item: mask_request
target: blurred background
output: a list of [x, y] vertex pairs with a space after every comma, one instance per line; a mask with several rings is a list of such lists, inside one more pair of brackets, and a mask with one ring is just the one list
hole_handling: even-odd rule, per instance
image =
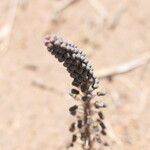
[[108, 93], [104, 99], [107, 103], [108, 107], [105, 112], [107, 127], [108, 125], [108, 137], [111, 146], [106, 149], [113, 150], [149, 150], [150, 144], [150, 71], [150, 7], [150, 0], [53, 0], [1, 0], [0, 5], [0, 150], [58, 150], [65, 149], [66, 144], [70, 141], [70, 135], [68, 128], [73, 118], [69, 115], [68, 108], [75, 103], [68, 95], [71, 85], [71, 79], [62, 64], [58, 63], [56, 59], [48, 53], [42, 42], [46, 34], [58, 34], [73, 42], [85, 51], [94, 68], [96, 73], [100, 80], [100, 88]]

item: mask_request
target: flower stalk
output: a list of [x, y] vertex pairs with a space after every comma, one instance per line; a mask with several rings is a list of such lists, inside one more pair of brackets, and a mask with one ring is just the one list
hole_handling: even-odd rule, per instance
[[75, 88], [71, 89], [71, 93], [69, 94], [80, 104], [77, 104], [69, 108], [69, 111], [71, 115], [75, 116], [75, 122], [73, 122], [70, 126], [69, 130], [72, 134], [72, 140], [68, 147], [68, 148], [72, 147], [77, 143], [79, 143], [83, 149], [84, 150], [95, 150], [96, 145], [100, 149], [100, 145], [108, 145], [105, 141], [104, 143], [103, 137], [106, 136], [106, 127], [103, 121], [104, 120], [104, 116], [102, 111], [106, 106], [105, 104], [100, 102], [100, 101], [95, 100], [95, 97], [100, 96], [104, 96], [105, 94], [97, 91], [97, 90], [99, 86], [99, 81], [94, 74], [94, 71], [91, 64], [90, 64], [82, 50], [72, 43], [59, 36], [53, 35], [45, 37], [45, 45], [50, 53], [56, 57], [54, 58], [58, 59], [58, 61], [63, 63], [70, 75], [73, 79], [72, 84]]

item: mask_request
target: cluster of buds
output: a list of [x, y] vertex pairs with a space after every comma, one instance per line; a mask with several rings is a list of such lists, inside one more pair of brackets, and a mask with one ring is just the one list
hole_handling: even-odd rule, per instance
[[74, 79], [71, 85], [81, 88], [82, 92], [90, 92], [98, 88], [99, 81], [97, 79], [94, 75], [93, 73], [93, 69], [89, 62], [88, 61], [85, 56], [86, 56], [81, 49], [77, 48], [73, 43], [67, 41], [61, 37], [57, 36], [53, 35], [55, 36], [49, 36], [45, 38], [45, 45], [46, 45], [49, 52], [57, 58], [59, 62], [63, 62], [63, 64], [67, 69], [67, 70], [72, 78]]
[[72, 43], [67, 41], [61, 37], [59, 36], [53, 35], [51, 36], [47, 36], [45, 39], [45, 45], [50, 53], [55, 56], [58, 60], [58, 61], [63, 63], [70, 75], [73, 79], [72, 85], [76, 87], [72, 89], [70, 95], [76, 100], [80, 103], [69, 108], [69, 111], [71, 115], [75, 116], [76, 120], [71, 125], [69, 129], [72, 134], [72, 139], [71, 143], [68, 147], [73, 147], [76, 142], [80, 143], [83, 148], [83, 149], [92, 150], [92, 147], [93, 149], [95, 143], [102, 144], [106, 146], [109, 145], [103, 140], [103, 136], [106, 136], [106, 127], [103, 121], [104, 120], [104, 116], [101, 110], [107, 106], [103, 103], [99, 101], [94, 101], [95, 96], [103, 96], [106, 94], [98, 92], [95, 92], [99, 85], [99, 81], [98, 80], [95, 76], [93, 72], [93, 69], [82, 50]]
[[107, 136], [106, 127], [104, 121], [103, 109], [104, 109], [107, 107], [105, 103], [103, 101], [97, 100], [96, 96], [97, 97], [100, 97], [105, 96], [105, 93], [95, 92], [86, 94], [81, 92], [76, 89], [73, 88], [70, 93], [70, 95], [78, 102], [78, 106], [77, 104], [69, 108], [69, 111], [71, 115], [76, 117], [75, 122], [73, 122], [70, 126], [69, 130], [72, 134], [72, 141], [70, 145], [70, 147], [73, 147], [76, 142], [77, 144], [77, 142], [82, 145], [83, 149], [93, 150], [96, 147], [98, 147], [98, 150], [101, 145], [108, 146], [108, 144], [105, 140], [106, 134]]

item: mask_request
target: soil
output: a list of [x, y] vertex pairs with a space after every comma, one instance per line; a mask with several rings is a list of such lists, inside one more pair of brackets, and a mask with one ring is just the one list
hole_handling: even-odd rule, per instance
[[[11, 34], [7, 36], [4, 40], [0, 40], [0, 120], [0, 150], [63, 150], [70, 140], [70, 134], [68, 130], [70, 123], [74, 118], [69, 115], [68, 108], [76, 102], [67, 94], [71, 87], [71, 79], [62, 64], [58, 63], [56, 59], [48, 53], [42, 42], [46, 34], [58, 34], [73, 42], [84, 50], [96, 71], [115, 65], [119, 65], [134, 59], [150, 51], [150, 13], [149, 8], [150, 4], [150, 0], [128, 0], [124, 1], [116, 0], [101, 0], [101, 9], [96, 10], [89, 1], [79, 0], [61, 11], [61, 7], [69, 0], [38, 0], [34, 1], [24, 0], [20, 0], [19, 4], [17, 8], [15, 20], [11, 29]], [[110, 82], [108, 79], [101, 79], [100, 86], [106, 90], [108, 94], [104, 99], [108, 106], [105, 112], [106, 120], [108, 127], [108, 139], [111, 145], [105, 149], [116, 150], [149, 150], [150, 144], [150, 98], [150, 65], [145, 65], [126, 74], [114, 76]], [[15, 2], [10, 0], [0, 1], [0, 30], [6, 23], [10, 24], [8, 16]], [[1, 46], [8, 39], [8, 47], [2, 50]], [[117, 21], [113, 24], [116, 17]]]

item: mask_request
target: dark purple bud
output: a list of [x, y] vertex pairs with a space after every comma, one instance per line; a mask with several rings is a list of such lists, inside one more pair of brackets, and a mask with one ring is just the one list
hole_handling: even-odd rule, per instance
[[82, 120], [78, 120], [78, 121], [77, 125], [80, 130], [82, 127]]
[[72, 142], [76, 142], [77, 138], [77, 137], [74, 133], [72, 137]]
[[74, 132], [75, 130], [75, 123], [72, 123], [69, 129], [70, 132]]
[[98, 114], [99, 118], [103, 120], [104, 118], [104, 116], [102, 112], [99, 112]]
[[73, 89], [72, 88], [71, 93], [74, 94], [78, 95], [79, 93], [79, 91], [75, 89]]

